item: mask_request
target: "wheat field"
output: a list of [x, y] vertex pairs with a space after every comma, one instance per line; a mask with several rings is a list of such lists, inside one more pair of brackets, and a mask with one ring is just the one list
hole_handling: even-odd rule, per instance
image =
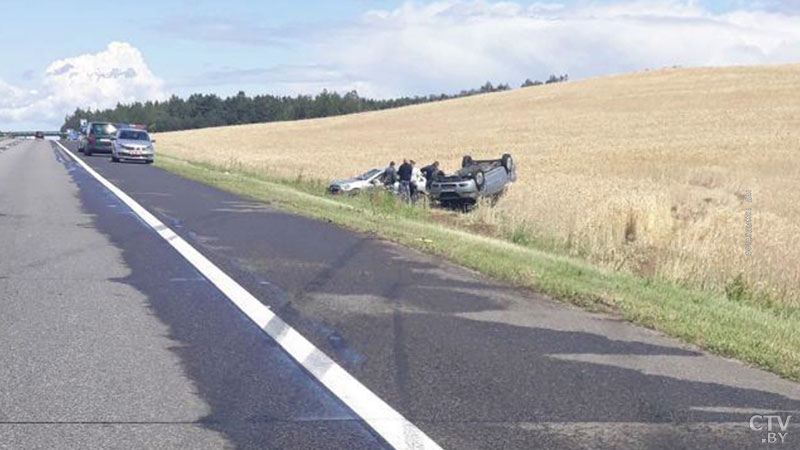
[[[506, 151], [515, 155], [519, 179], [497, 206], [458, 220], [481, 221], [520, 228], [558, 243], [567, 251], [606, 266], [654, 278], [678, 281], [720, 291], [740, 276], [754, 293], [793, 307], [800, 307], [800, 65], [724, 68], [666, 69], [527, 88], [378, 112], [303, 121], [237, 126], [158, 134], [159, 152], [173, 157], [222, 165], [234, 164], [274, 177], [330, 180], [353, 175], [407, 157], [424, 164], [438, 159], [446, 170], [456, 170], [464, 153], [479, 157], [497, 157]], [[752, 255], [746, 255], [746, 208], [752, 208]]]

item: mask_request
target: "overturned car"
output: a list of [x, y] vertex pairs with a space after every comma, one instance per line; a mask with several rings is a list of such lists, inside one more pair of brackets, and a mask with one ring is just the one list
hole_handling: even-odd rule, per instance
[[489, 160], [474, 160], [468, 155], [462, 158], [462, 168], [452, 175], [443, 175], [436, 178], [430, 183], [429, 194], [431, 200], [443, 207], [461, 209], [470, 209], [482, 198], [486, 198], [493, 202], [497, 200], [505, 191], [508, 185], [516, 180], [516, 170], [513, 158], [510, 154], [504, 154], [501, 158]]

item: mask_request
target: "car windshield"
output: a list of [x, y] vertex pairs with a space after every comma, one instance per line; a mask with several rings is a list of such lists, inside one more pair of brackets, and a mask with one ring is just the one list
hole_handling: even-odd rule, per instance
[[356, 179], [361, 180], [367, 180], [373, 177], [382, 171], [379, 169], [373, 169], [357, 177], [356, 178]]
[[142, 131], [132, 130], [122, 130], [119, 134], [119, 139], [132, 140], [136, 140], [149, 141], [149, 137], [147, 133]]
[[111, 124], [107, 124], [100, 123], [92, 125], [92, 133], [100, 135], [111, 135], [116, 132], [116, 128]]

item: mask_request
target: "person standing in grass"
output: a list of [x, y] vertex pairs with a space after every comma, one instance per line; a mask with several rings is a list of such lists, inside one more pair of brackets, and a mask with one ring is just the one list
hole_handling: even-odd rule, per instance
[[404, 159], [403, 164], [402, 163], [397, 171], [397, 175], [399, 179], [400, 183], [400, 193], [406, 200], [410, 200], [411, 196], [410, 186], [413, 170], [413, 166], [407, 161], [409, 160]]
[[439, 161], [435, 161], [429, 165], [422, 168], [422, 173], [426, 180], [426, 188], [430, 188], [431, 182], [438, 176], [439, 170]]
[[410, 163], [412, 167], [412, 173], [410, 185], [410, 196], [413, 201], [418, 191], [425, 188], [425, 179], [419, 167], [416, 166], [416, 162], [411, 159]]
[[397, 181], [398, 176], [397, 175], [397, 170], [395, 166], [395, 161], [390, 161], [389, 166], [385, 169], [384, 176], [384, 184], [390, 187], [394, 187], [394, 185]]

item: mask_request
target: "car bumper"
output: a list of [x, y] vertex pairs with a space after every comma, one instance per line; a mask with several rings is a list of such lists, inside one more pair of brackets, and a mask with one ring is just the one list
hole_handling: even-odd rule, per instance
[[455, 187], [453, 188], [432, 186], [429, 191], [429, 195], [434, 199], [438, 201], [476, 200], [480, 197], [480, 194], [474, 186], [470, 187]]
[[143, 155], [133, 155], [123, 154], [119, 154], [118, 153], [117, 158], [123, 160], [151, 161], [155, 159], [153, 154]]
[[155, 155], [154, 151], [148, 150], [135, 150], [116, 148], [114, 152], [113, 151], [113, 156], [120, 159], [131, 160], [153, 160]]

